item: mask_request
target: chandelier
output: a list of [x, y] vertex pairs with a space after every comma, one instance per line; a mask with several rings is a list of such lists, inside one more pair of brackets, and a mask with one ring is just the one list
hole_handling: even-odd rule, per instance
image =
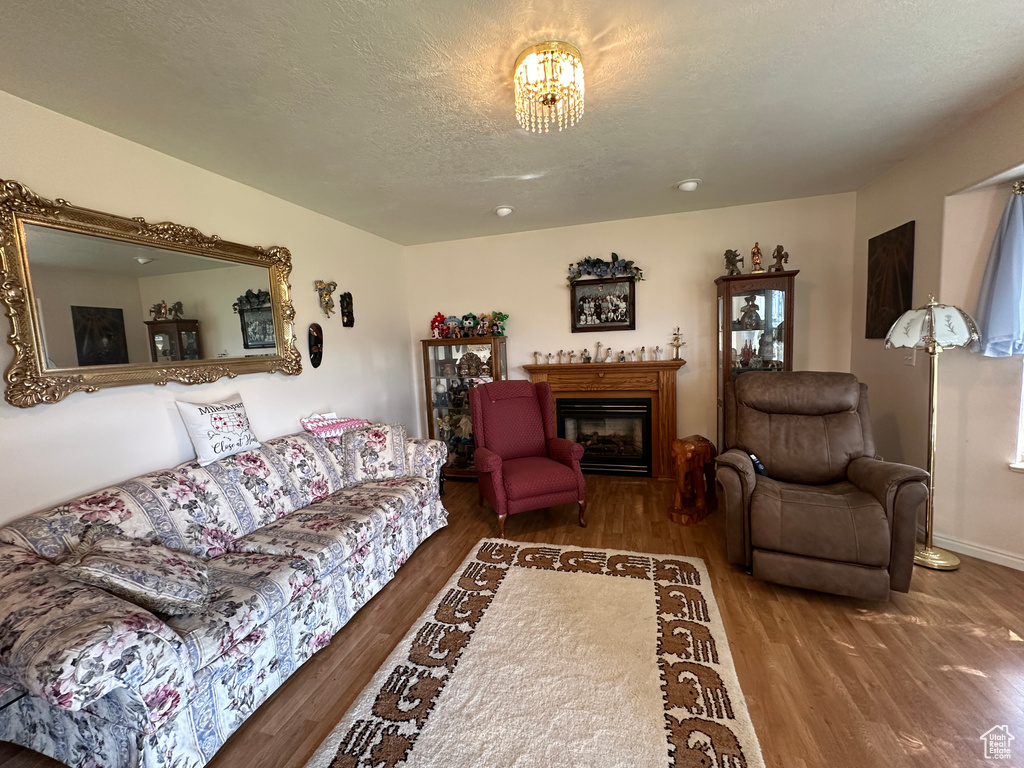
[[556, 123], [559, 130], [573, 125], [581, 119], [584, 109], [584, 72], [580, 53], [577, 48], [567, 43], [558, 41], [548, 41], [529, 47], [521, 53], [516, 61], [514, 79], [516, 111], [517, 120], [522, 127], [533, 132], [548, 132], [550, 123]]

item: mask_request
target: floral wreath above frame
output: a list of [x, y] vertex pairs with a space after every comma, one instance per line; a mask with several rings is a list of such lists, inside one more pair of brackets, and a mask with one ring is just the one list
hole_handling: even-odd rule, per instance
[[569, 264], [568, 282], [570, 286], [583, 277], [588, 276], [599, 278], [613, 278], [622, 277], [629, 278], [635, 281], [643, 281], [642, 269], [630, 260], [621, 259], [613, 252], [611, 261], [606, 261], [600, 258], [586, 257], [575, 264]]

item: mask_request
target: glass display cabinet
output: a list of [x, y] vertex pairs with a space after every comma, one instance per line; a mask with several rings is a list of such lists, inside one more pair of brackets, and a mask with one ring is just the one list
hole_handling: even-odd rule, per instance
[[188, 360], [198, 360], [202, 358], [202, 352], [198, 320], [178, 319], [180, 320], [161, 320], [145, 321], [149, 335], [152, 362], [170, 362]]
[[421, 341], [423, 353], [427, 424], [429, 437], [447, 442], [449, 455], [443, 474], [449, 477], [476, 477], [476, 471], [473, 462], [474, 443], [468, 393], [471, 388], [483, 383], [507, 378], [506, 336], [488, 336], [457, 339], [429, 339]]
[[718, 365], [718, 449], [724, 451], [725, 416], [724, 409], [724, 391], [726, 384], [745, 372], [755, 370], [788, 371], [793, 369], [793, 329], [794, 283], [798, 270], [722, 276], [715, 280], [718, 290], [718, 317], [719, 337], [717, 361]]

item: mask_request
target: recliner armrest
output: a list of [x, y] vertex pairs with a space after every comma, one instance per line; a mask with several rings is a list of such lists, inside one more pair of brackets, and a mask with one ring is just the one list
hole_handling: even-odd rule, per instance
[[557, 461], [564, 462], [579, 461], [585, 452], [583, 446], [567, 439], [556, 437], [547, 440], [547, 450], [550, 458]]
[[502, 465], [502, 458], [497, 454], [485, 447], [479, 447], [475, 449], [474, 458], [474, 465], [479, 473], [487, 473], [500, 472]]
[[889, 522], [892, 539], [889, 568], [891, 589], [904, 592], [909, 590], [913, 572], [914, 554], [917, 531], [918, 510], [928, 497], [928, 473], [916, 467], [862, 456], [850, 462], [847, 471], [847, 479], [858, 488], [872, 495], [883, 507]]
[[744, 497], [748, 499], [756, 481], [756, 475], [750, 455], [738, 449], [730, 449], [717, 457], [715, 461], [718, 469], [724, 468], [733, 470], [738, 473], [744, 486]]
[[716, 458], [716, 483], [719, 488], [719, 507], [725, 512], [726, 521], [727, 557], [730, 563], [750, 567], [752, 562], [752, 549], [750, 539], [749, 507], [750, 501], [757, 478], [749, 455], [737, 449], [730, 449]]
[[876, 458], [860, 457], [850, 462], [847, 471], [847, 479], [858, 488], [871, 494], [886, 510], [887, 515], [891, 515], [893, 501], [897, 491], [902, 484], [910, 482], [921, 482], [927, 484], [929, 477], [928, 473], [920, 468], [894, 462], [888, 462]]

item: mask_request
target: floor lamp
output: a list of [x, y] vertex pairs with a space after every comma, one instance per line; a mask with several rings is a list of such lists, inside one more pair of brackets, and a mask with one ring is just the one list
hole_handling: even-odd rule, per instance
[[957, 307], [937, 303], [933, 295], [929, 295], [929, 302], [925, 307], [907, 311], [893, 324], [886, 337], [885, 344], [887, 348], [900, 347], [926, 350], [930, 358], [930, 380], [928, 456], [929, 492], [926, 504], [926, 541], [916, 544], [914, 562], [919, 565], [938, 570], [954, 570], [960, 567], [960, 560], [955, 554], [933, 546], [936, 428], [938, 407], [938, 358], [943, 349], [966, 346], [980, 338], [974, 319], [965, 311]]

